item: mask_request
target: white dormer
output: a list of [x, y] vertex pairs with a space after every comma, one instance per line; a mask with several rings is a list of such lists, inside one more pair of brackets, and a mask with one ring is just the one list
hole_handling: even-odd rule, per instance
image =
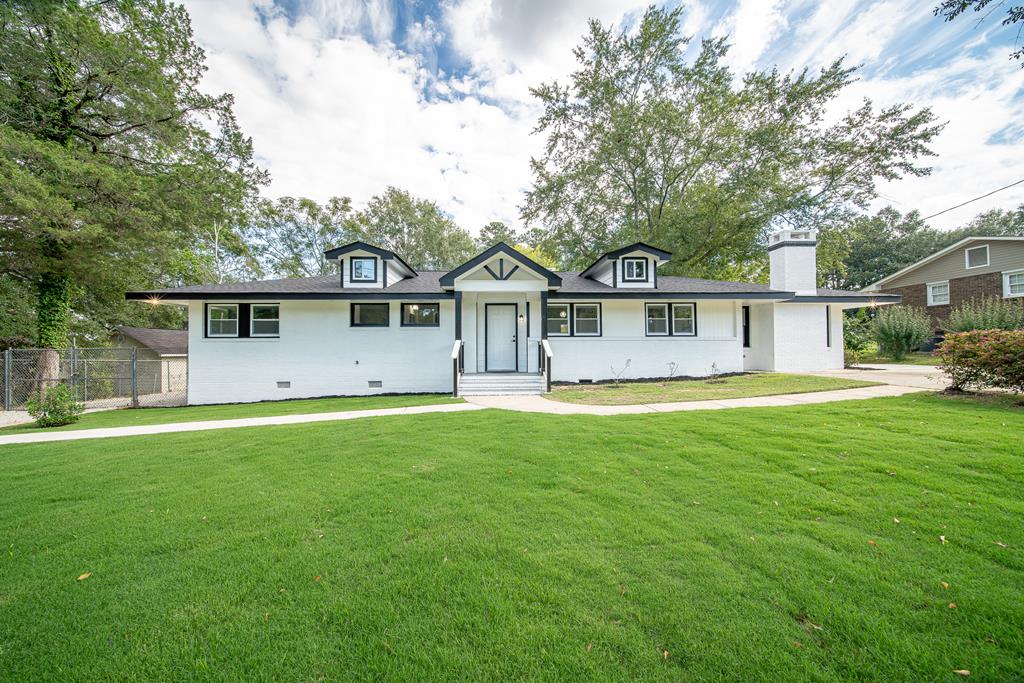
[[816, 229], [785, 229], [771, 235], [768, 248], [770, 263], [770, 285], [772, 289], [795, 292], [799, 295], [813, 295], [817, 293], [816, 262]]
[[671, 253], [641, 243], [636, 243], [617, 250], [605, 253], [580, 274], [614, 288], [657, 288], [657, 268], [670, 260]]
[[418, 274], [395, 253], [363, 242], [354, 242], [347, 245], [326, 251], [325, 259], [338, 261], [341, 274], [341, 288], [383, 289], [409, 277], [414, 277]]

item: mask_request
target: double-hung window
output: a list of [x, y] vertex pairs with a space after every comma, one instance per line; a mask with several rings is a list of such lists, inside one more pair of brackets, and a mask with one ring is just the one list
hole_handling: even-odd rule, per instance
[[1024, 297], [1024, 270], [1010, 272], [1004, 273], [1004, 297], [1008, 298], [1013, 297]]
[[548, 336], [568, 336], [570, 333], [570, 322], [569, 318], [570, 304], [548, 304], [547, 309], [546, 327]]
[[354, 282], [377, 282], [377, 259], [373, 257], [354, 257], [350, 259], [350, 280]]
[[930, 283], [926, 284], [927, 292], [927, 305], [932, 306], [949, 304], [949, 281]]
[[648, 262], [646, 258], [628, 258], [623, 260], [623, 282], [647, 282], [648, 278], [647, 273], [647, 264]]
[[238, 304], [208, 304], [207, 309], [207, 337], [238, 337]]
[[694, 336], [696, 332], [695, 304], [691, 303], [686, 303], [682, 304], [672, 304], [672, 334], [679, 336]]
[[279, 336], [279, 304], [252, 304], [250, 311], [250, 336], [255, 337], [275, 337]]
[[665, 336], [669, 335], [668, 304], [660, 303], [650, 303], [645, 305], [646, 319], [646, 334], [649, 336]]
[[385, 327], [389, 326], [390, 318], [390, 305], [387, 303], [353, 303], [351, 306], [351, 320], [350, 325], [353, 327]]
[[989, 266], [989, 248], [987, 244], [975, 247], [969, 248], [965, 250], [965, 268], [970, 269]]
[[579, 303], [572, 305], [574, 325], [573, 334], [577, 336], [599, 336], [601, 333], [600, 322], [600, 305], [595, 303], [591, 304], [585, 304]]

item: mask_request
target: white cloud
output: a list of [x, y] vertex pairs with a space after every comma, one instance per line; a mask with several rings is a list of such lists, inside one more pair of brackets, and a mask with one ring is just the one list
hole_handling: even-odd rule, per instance
[[757, 62], [765, 51], [786, 28], [787, 22], [782, 7], [782, 0], [739, 0], [738, 7], [713, 30], [715, 35], [728, 35], [731, 47], [726, 60], [736, 73], [748, 72]]

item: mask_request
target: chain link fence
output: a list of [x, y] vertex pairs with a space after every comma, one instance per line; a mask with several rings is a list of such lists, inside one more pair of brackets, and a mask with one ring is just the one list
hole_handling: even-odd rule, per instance
[[12, 349], [3, 352], [0, 362], [0, 397], [4, 410], [23, 410], [32, 395], [58, 384], [66, 385], [86, 409], [130, 407], [180, 406], [187, 403], [187, 356], [160, 356], [150, 350], [124, 347], [120, 348]]

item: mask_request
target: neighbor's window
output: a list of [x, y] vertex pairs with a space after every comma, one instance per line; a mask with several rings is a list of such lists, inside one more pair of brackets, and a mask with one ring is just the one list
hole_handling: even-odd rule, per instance
[[647, 335], [669, 335], [668, 320], [668, 304], [659, 304], [646, 304], [645, 308], [646, 312], [646, 331]]
[[931, 283], [927, 284], [927, 305], [944, 305], [949, 304], [949, 283], [948, 282]]
[[690, 303], [684, 304], [672, 304], [672, 311], [673, 315], [672, 324], [672, 331], [673, 335], [692, 336], [696, 335], [695, 312], [695, 304]]
[[351, 259], [351, 268], [350, 279], [355, 282], [374, 282], [377, 280], [376, 269], [377, 259], [370, 257], [356, 257]]
[[279, 336], [279, 304], [253, 304], [251, 308], [250, 331], [250, 336], [254, 337], [267, 336]]
[[208, 320], [207, 329], [207, 333], [209, 337], [234, 337], [238, 336], [238, 304], [210, 304], [207, 309]]
[[402, 326], [439, 326], [439, 303], [403, 303], [401, 307], [402, 314], [401, 319]]
[[574, 322], [574, 334], [585, 336], [596, 336], [600, 335], [600, 308], [599, 304], [573, 304]]
[[989, 252], [988, 245], [977, 246], [966, 250], [966, 268], [974, 268], [989, 266]]
[[389, 314], [390, 306], [386, 303], [353, 303], [351, 313], [351, 326], [376, 327], [384, 327], [389, 326]]
[[1015, 297], [1024, 296], [1024, 271], [1018, 271], [1004, 274], [1004, 297]]
[[569, 334], [569, 312], [570, 306], [567, 304], [547, 304], [547, 317], [546, 322], [548, 335], [559, 336], [564, 336]]
[[647, 259], [643, 258], [631, 258], [623, 260], [623, 281], [628, 282], [647, 282]]

